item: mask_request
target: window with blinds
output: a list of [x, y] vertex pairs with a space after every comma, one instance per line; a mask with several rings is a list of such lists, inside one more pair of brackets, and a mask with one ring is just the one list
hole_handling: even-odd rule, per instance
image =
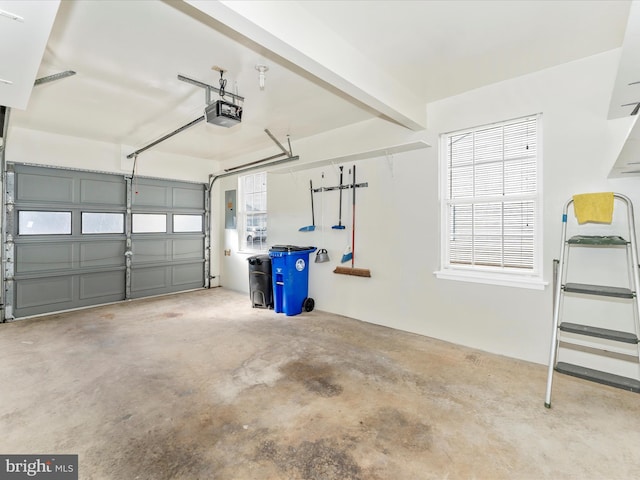
[[267, 172], [260, 172], [239, 177], [238, 187], [239, 193], [239, 224], [238, 228], [239, 236], [239, 243], [241, 251], [266, 251], [267, 247]]
[[538, 183], [538, 134], [540, 115], [523, 118], [443, 135], [442, 142], [446, 175], [443, 206], [446, 223], [443, 267], [531, 274], [538, 272]]

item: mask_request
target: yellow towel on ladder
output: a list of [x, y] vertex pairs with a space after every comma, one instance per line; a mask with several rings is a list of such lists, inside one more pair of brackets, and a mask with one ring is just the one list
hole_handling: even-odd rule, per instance
[[611, 223], [613, 214], [614, 198], [613, 192], [603, 192], [599, 193], [578, 194], [573, 196], [574, 210], [578, 223], [581, 224], [589, 222], [604, 223]]

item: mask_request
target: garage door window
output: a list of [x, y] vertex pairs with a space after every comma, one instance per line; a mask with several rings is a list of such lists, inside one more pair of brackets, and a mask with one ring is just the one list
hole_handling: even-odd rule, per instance
[[71, 212], [32, 211], [20, 211], [18, 217], [18, 235], [71, 235]]
[[202, 215], [193, 215], [177, 214], [173, 216], [173, 229], [174, 233], [202, 232]]
[[132, 214], [132, 233], [166, 233], [167, 227], [166, 214]]
[[124, 214], [120, 213], [105, 213], [83, 212], [82, 215], [82, 234], [120, 234], [124, 233]]

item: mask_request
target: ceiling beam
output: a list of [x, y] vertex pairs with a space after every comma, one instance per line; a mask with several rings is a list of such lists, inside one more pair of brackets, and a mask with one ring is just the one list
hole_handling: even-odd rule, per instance
[[634, 1], [631, 5], [626, 29], [621, 51], [617, 74], [611, 98], [609, 110], [608, 119], [614, 119], [637, 114], [637, 108], [640, 104], [640, 66], [637, 61], [640, 55], [640, 3]]
[[32, 92], [38, 71], [59, 6], [61, 0], [22, 2], [0, 0], [0, 69], [0, 105], [22, 110], [26, 109]]
[[315, 18], [296, 2], [240, 1], [183, 0], [188, 4], [246, 38], [258, 44], [339, 91], [343, 94], [401, 125], [414, 131], [423, 130], [426, 124], [426, 105], [400, 83], [381, 68], [363, 56], [360, 52]]

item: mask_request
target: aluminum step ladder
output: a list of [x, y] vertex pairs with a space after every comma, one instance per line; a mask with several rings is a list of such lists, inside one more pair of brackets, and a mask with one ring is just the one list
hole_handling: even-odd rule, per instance
[[[554, 290], [553, 326], [545, 401], [545, 407], [550, 408], [553, 377], [554, 371], [599, 383], [640, 393], [640, 378], [632, 378], [569, 363], [558, 361], [559, 352], [564, 348], [561, 341], [564, 337], [605, 339], [616, 345], [633, 344], [635, 348], [635, 357], [626, 359], [640, 363], [640, 346], [638, 342], [640, 335], [640, 301], [638, 297], [638, 288], [640, 284], [633, 207], [631, 200], [624, 195], [613, 193], [615, 205], [626, 205], [627, 238], [616, 235], [576, 235], [567, 239], [567, 214], [573, 203], [573, 198], [566, 203], [563, 210], [561, 250]], [[567, 282], [570, 249], [591, 248], [625, 249], [628, 278], [628, 287], [620, 287]], [[613, 298], [620, 302], [628, 302], [633, 313], [633, 319], [628, 322], [628, 332], [606, 328], [606, 319], [598, 326], [562, 321], [565, 294], [574, 295], [578, 300], [588, 298], [605, 300]], [[609, 356], [610, 352], [604, 348], [592, 348], [590, 352], [598, 351], [602, 355]], [[565, 340], [568, 347], [581, 344]]]

